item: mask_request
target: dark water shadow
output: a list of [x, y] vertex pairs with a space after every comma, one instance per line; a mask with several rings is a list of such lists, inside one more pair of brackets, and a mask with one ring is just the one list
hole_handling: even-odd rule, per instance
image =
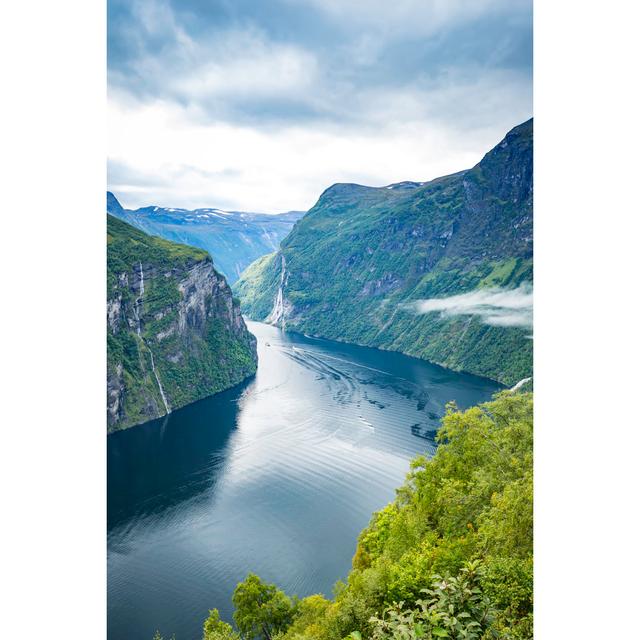
[[109, 531], [130, 519], [161, 512], [210, 489], [215, 483], [226, 462], [229, 439], [236, 426], [239, 410], [238, 403], [254, 379], [250, 379], [233, 388], [186, 406], [162, 418], [145, 423], [124, 431], [111, 434], [107, 439], [107, 525]]

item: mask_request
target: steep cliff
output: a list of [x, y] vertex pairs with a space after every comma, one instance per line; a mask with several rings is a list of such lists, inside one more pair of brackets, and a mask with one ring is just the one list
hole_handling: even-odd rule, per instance
[[248, 331], [226, 280], [214, 269], [211, 259], [205, 251], [150, 236], [109, 215], [107, 219], [107, 355], [107, 419], [109, 431], [125, 428], [166, 414], [172, 410], [237, 384], [255, 372], [257, 363], [256, 340]]
[[479, 312], [416, 314], [411, 302], [447, 298], [476, 291], [529, 290], [532, 282], [532, 245], [533, 197], [532, 176], [533, 120], [529, 120], [512, 131], [473, 168], [425, 183], [407, 182], [376, 188], [340, 183], [324, 191], [317, 203], [282, 242], [278, 251], [251, 264], [234, 287], [248, 316], [318, 336], [403, 352], [455, 369], [480, 374], [510, 385], [532, 373], [532, 328], [511, 322], [506, 314], [487, 320], [486, 308], [477, 305]]

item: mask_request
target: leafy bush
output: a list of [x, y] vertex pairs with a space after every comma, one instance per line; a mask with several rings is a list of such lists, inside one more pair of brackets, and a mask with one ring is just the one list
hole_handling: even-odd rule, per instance
[[240, 635], [235, 631], [233, 629], [230, 624], [220, 620], [218, 609], [212, 609], [209, 616], [203, 626], [203, 640], [240, 640]]
[[385, 610], [382, 618], [373, 617], [374, 628], [372, 636], [373, 640], [429, 640], [441, 638], [460, 640], [475, 640], [481, 638], [491, 626], [495, 618], [495, 611], [489, 599], [481, 590], [481, 579], [484, 574], [484, 569], [478, 560], [466, 563], [458, 576], [445, 579], [438, 575], [432, 577], [432, 588], [421, 590], [426, 596], [416, 601], [416, 608], [404, 609], [404, 602], [396, 603]]

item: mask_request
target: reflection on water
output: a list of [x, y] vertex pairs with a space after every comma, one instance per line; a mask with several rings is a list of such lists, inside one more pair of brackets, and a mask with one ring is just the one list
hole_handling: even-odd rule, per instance
[[333, 583], [348, 572], [358, 533], [368, 522], [372, 513], [393, 498], [416, 453], [433, 453], [435, 433], [446, 402], [454, 399], [461, 408], [488, 399], [499, 386], [477, 377], [454, 373], [406, 356], [290, 334], [260, 323], [248, 323], [258, 338], [259, 368], [255, 378], [234, 389], [183, 408], [167, 417], [108, 437], [108, 636], [111, 640], [150, 639], [157, 628], [167, 637], [175, 632], [177, 640], [200, 639], [202, 622], [211, 607], [219, 608], [224, 619], [231, 620], [230, 598], [234, 587], [250, 570], [301, 597], [318, 591], [330, 595]]

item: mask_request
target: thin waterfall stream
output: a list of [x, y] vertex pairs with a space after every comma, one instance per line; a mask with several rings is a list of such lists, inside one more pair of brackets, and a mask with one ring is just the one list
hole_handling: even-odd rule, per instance
[[144, 345], [148, 349], [150, 356], [151, 366], [167, 415], [171, 411], [162, 385], [157, 371], [155, 365], [153, 353], [149, 345], [142, 335], [141, 329], [140, 312], [140, 307], [142, 304], [145, 290], [144, 287], [144, 273], [142, 263], [139, 262], [140, 279], [139, 290], [139, 295], [134, 304], [134, 314], [137, 324], [136, 329], [137, 333]]

